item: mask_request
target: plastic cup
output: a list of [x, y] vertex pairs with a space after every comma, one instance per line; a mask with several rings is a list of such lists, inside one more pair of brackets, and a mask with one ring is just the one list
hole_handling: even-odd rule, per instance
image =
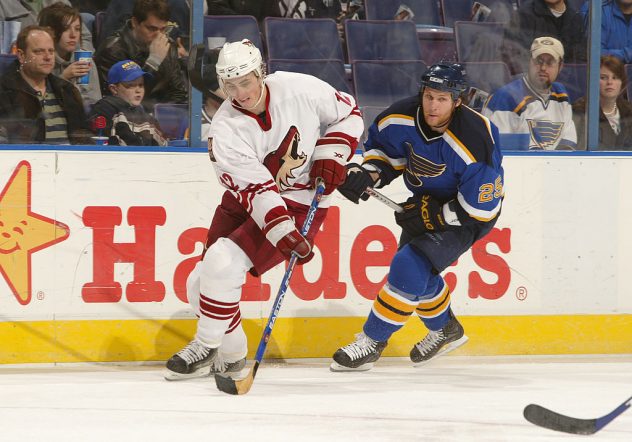
[[[74, 60], [79, 61], [86, 62], [92, 64], [92, 51], [86, 50], [78, 50], [74, 52]], [[85, 85], [89, 84], [90, 78], [90, 73], [85, 75], [76, 79], [76, 83]]]
[[95, 145], [108, 145], [109, 143], [108, 144], [109, 137], [101, 136], [94, 136], [90, 138], [95, 141]]

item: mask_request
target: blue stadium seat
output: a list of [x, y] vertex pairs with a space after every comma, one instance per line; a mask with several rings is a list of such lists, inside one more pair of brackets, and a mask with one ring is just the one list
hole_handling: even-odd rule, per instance
[[264, 21], [264, 29], [266, 37], [267, 54], [270, 59], [335, 59], [344, 60], [341, 42], [335, 21], [331, 19], [299, 19], [267, 17]]
[[421, 60], [421, 53], [416, 31], [416, 25], [409, 21], [351, 20], [345, 20], [345, 26], [346, 42], [347, 46], [349, 63], [359, 60]]
[[421, 50], [422, 58], [430, 65], [443, 61], [455, 61], [457, 56], [456, 53], [456, 47], [453, 30], [449, 28], [441, 27], [431, 27], [421, 28], [417, 27], [417, 33], [418, 39]]
[[478, 88], [489, 93], [492, 93], [512, 80], [512, 77], [508, 67], [504, 62], [467, 62], [463, 64], [466, 69], [467, 78], [471, 86]]
[[188, 104], [157, 103], [154, 108], [154, 115], [159, 124], [162, 131], [166, 138], [170, 140], [179, 140], [184, 139], [185, 132], [188, 127]]
[[17, 58], [17, 56], [16, 55], [8, 54], [0, 54], [0, 76], [5, 74], [13, 63]]
[[103, 24], [106, 17], [106, 11], [98, 11], [95, 15], [95, 20], [93, 26], [93, 43], [95, 48], [98, 48], [101, 42], [105, 36], [101, 34]]
[[[462, 64], [465, 66], [468, 80], [470, 86], [481, 90], [485, 92], [489, 95], [493, 94], [498, 89], [511, 81], [511, 75], [508, 66], [502, 62], [470, 62]], [[475, 110], [481, 111], [485, 101], [472, 100], [468, 105]]]
[[204, 34], [205, 44], [208, 37], [221, 37], [225, 38], [227, 42], [241, 41], [242, 39], [246, 38], [256, 45], [263, 54], [264, 50], [260, 30], [257, 21], [253, 16], [233, 15], [218, 15], [214, 16], [204, 16]]
[[364, 143], [368, 136], [368, 130], [371, 125], [379, 114], [389, 106], [364, 106], [359, 108], [362, 114], [364, 125], [364, 130], [362, 135], [359, 140], [358, 149], [364, 150]]
[[587, 85], [587, 64], [582, 63], [576, 64], [565, 63], [563, 66], [561, 71], [556, 80], [556, 81], [561, 83], [565, 86], [568, 93], [570, 102], [574, 103], [577, 99], [586, 95]]
[[349, 83], [348, 83], [343, 62], [337, 59], [309, 60], [298, 60], [292, 59], [288, 60], [278, 59], [270, 59], [268, 62], [268, 69], [270, 73], [277, 71], [285, 71], [302, 73], [312, 75], [325, 81], [331, 85], [337, 90], [350, 93]]
[[353, 80], [355, 88], [355, 95], [359, 106], [373, 106], [385, 108], [394, 102], [418, 93], [419, 89], [419, 82], [422, 74], [427, 68], [423, 61], [415, 60], [377, 61], [372, 60], [368, 61], [355, 61], [352, 65]]
[[365, 11], [367, 20], [393, 20], [396, 13], [400, 5], [404, 4], [410, 8], [414, 14], [412, 21], [419, 25], [443, 26], [443, 23], [439, 8], [439, 2], [435, 0], [365, 0]]
[[472, 13], [472, 5], [477, 1], [482, 4], [487, 6], [492, 10], [487, 21], [498, 21], [507, 22], [510, 20], [512, 12], [517, 8], [518, 0], [441, 0], [441, 7], [444, 25], [448, 27], [454, 27], [455, 21], [470, 21]]
[[504, 36], [504, 24], [495, 22], [483, 22], [479, 23], [468, 21], [458, 21], [454, 23], [454, 28], [457, 56], [457, 60], [460, 62], [502, 61], [501, 50], [500, 50]]

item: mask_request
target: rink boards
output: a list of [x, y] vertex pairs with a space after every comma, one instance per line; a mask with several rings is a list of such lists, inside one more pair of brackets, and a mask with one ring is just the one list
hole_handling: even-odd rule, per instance
[[[213, 211], [222, 193], [206, 152], [150, 151], [123, 152], [59, 150], [0, 150], [0, 363], [153, 360], [166, 359], [194, 334], [195, 320], [185, 301], [185, 280], [201, 250]], [[632, 234], [628, 221], [632, 216], [632, 156], [544, 155], [505, 156], [505, 199], [501, 217], [493, 231], [443, 274], [453, 291], [452, 305], [463, 322], [471, 341], [457, 352], [474, 355], [529, 354], [632, 353]], [[373, 299], [383, 282], [400, 233], [390, 209], [373, 199], [356, 206], [335, 193], [329, 214], [316, 240], [316, 259], [295, 272], [268, 347], [268, 357], [326, 357], [360, 330]], [[250, 349], [254, 353], [284, 270], [281, 265], [259, 279], [248, 278], [242, 292], [241, 311]], [[425, 332], [417, 319], [413, 318], [392, 340], [384, 355], [404, 356]], [[399, 180], [383, 192], [397, 201], [405, 200], [407, 192]]]

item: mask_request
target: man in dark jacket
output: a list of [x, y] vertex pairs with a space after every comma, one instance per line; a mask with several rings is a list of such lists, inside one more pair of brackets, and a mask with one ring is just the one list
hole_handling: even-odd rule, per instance
[[207, 0], [208, 10], [208, 15], [250, 15], [255, 17], [261, 23], [265, 17], [270, 15], [270, 4], [273, 3], [269, 0]]
[[38, 26], [27, 26], [19, 34], [16, 42], [18, 59], [0, 79], [0, 143], [92, 144], [88, 127], [82, 99], [74, 85], [52, 74], [55, 62], [55, 47], [50, 29]]
[[565, 63], [586, 63], [587, 55], [586, 37], [583, 19], [578, 11], [574, 10], [567, 0], [522, 0], [520, 8], [516, 12], [506, 30], [503, 46], [503, 59], [509, 66], [512, 73], [526, 72], [524, 61], [530, 59], [529, 54], [531, 44], [535, 38], [545, 36], [553, 37], [559, 40], [565, 49]]
[[101, 44], [95, 56], [104, 95], [108, 95], [107, 82], [107, 75], [110, 68], [117, 62], [127, 59], [135, 61], [144, 71], [152, 74], [152, 79], [146, 83], [146, 97], [144, 104], [150, 112], [156, 103], [186, 103], [188, 97], [187, 88], [184, 76], [178, 57], [177, 45], [173, 39], [167, 35], [168, 29], [167, 24], [170, 14], [168, 6], [165, 0], [136, 0], [132, 14], [132, 18], [118, 31]]

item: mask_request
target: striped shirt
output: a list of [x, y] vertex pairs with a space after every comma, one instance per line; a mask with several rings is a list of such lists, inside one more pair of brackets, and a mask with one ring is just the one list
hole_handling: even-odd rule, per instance
[[46, 133], [45, 138], [47, 144], [70, 144], [68, 136], [67, 121], [64, 111], [58, 98], [54, 93], [51, 84], [47, 81], [46, 93], [42, 98], [41, 93], [37, 92], [40, 99], [45, 125], [45, 129]]

